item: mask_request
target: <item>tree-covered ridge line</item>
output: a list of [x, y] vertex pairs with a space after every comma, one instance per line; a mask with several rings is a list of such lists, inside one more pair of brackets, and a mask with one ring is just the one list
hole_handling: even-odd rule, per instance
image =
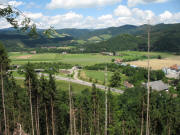
[[[8, 29], [4, 29], [0, 30], [0, 40], [4, 43], [8, 50], [15, 51], [32, 48], [50, 47], [69, 46], [75, 46], [80, 48], [72, 51], [78, 53], [83, 47], [85, 52], [92, 52], [111, 51], [134, 50], [138, 50], [142, 51], [147, 50], [146, 44], [147, 38], [147, 25], [138, 26], [126, 25], [124, 26], [107, 28], [105, 29], [94, 30], [82, 29], [62, 29], [51, 32], [51, 36], [44, 36], [43, 33], [44, 30], [36, 29], [39, 34], [38, 39], [32, 39], [25, 34], [17, 31], [10, 28]], [[151, 26], [151, 45], [152, 43], [151, 50], [154, 51], [175, 52], [179, 52], [179, 50], [180, 24], [160, 24]], [[11, 38], [14, 41], [7, 41]]]

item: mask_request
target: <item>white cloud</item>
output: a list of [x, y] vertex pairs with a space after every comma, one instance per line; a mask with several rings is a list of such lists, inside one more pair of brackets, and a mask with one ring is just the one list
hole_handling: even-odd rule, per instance
[[12, 7], [17, 7], [24, 4], [22, 1], [10, 1], [9, 0], [8, 5], [14, 6]]
[[136, 4], [141, 4], [154, 3], [161, 3], [169, 1], [167, 0], [128, 0], [128, 6], [131, 7], [138, 5]]
[[60, 8], [64, 8], [68, 9], [75, 8], [83, 8], [92, 7], [96, 7], [108, 5], [113, 4], [120, 2], [122, 1], [120, 0], [51, 0], [51, 1], [48, 5], [47, 3], [47, 8], [51, 9]]
[[7, 22], [4, 18], [2, 19], [0, 19], [0, 29], [11, 27], [12, 26], [8, 23]]
[[170, 23], [179, 23], [180, 21], [180, 12], [176, 13], [174, 13], [174, 14], [169, 11], [165, 11], [165, 12], [161, 14], [158, 16], [159, 20], [159, 22]]
[[8, 0], [0, 0], [0, 4], [3, 4], [8, 2]]
[[106, 15], [103, 15], [97, 18], [100, 20], [106, 20], [113, 19], [113, 16], [110, 14]]
[[165, 12], [159, 15], [160, 16], [160, 20], [163, 21], [167, 20], [171, 18], [172, 18], [172, 13], [168, 11], [165, 11]]
[[118, 16], [124, 17], [131, 16], [131, 12], [129, 8], [123, 5], [119, 5], [118, 8], [115, 9], [114, 12], [115, 15]]
[[42, 13], [37, 13], [25, 12], [24, 14], [28, 17], [32, 19], [42, 19], [43, 15]]
[[[59, 29], [64, 28], [92, 28], [96, 29], [99, 28], [103, 28], [115, 26], [119, 26], [127, 24], [138, 25], [147, 24], [147, 23], [150, 18], [151, 24], [166, 23], [180, 23], [180, 12], [176, 13], [172, 13], [169, 11], [165, 11], [161, 14], [157, 15], [150, 10], [144, 10], [137, 8], [132, 8], [125, 6], [120, 5], [114, 10], [113, 14], [106, 14], [96, 17], [88, 16], [84, 16], [75, 12], [71, 11], [64, 14], [58, 14], [53, 16], [49, 16], [45, 15], [42, 13], [38, 13], [24, 12], [24, 14], [28, 17], [29, 17], [36, 23], [38, 28], [48, 28], [52, 26]], [[0, 28], [5, 28], [10, 26], [6, 21], [1, 19], [0, 22]], [[22, 21], [22, 18], [18, 19]]]

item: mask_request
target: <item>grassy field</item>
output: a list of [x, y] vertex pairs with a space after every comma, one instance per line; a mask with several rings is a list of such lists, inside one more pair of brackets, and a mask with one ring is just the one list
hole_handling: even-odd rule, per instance
[[[95, 82], [97, 80], [99, 84], [103, 84], [105, 79], [105, 72], [104, 71], [100, 71], [88, 70], [81, 70], [80, 72], [80, 76], [79, 77], [83, 80], [88, 81], [92, 80], [92, 82]], [[109, 82], [113, 73], [111, 72], [107, 72], [108, 82]]]
[[9, 56], [12, 62], [12, 64], [24, 64], [28, 62], [28, 61], [33, 62], [61, 62], [76, 65], [76, 64], [81, 65], [91, 65], [99, 63], [110, 62], [113, 58], [117, 58], [117, 56], [105, 56], [98, 54], [66, 54], [66, 55], [54, 53], [49, 53], [37, 54], [19, 53], [15, 53], [11, 52], [13, 53], [9, 53]]
[[[79, 78], [86, 81], [91, 82], [92, 82], [104, 85], [105, 73], [105, 71], [101, 71], [89, 70], [82, 70], [81, 69]], [[123, 90], [125, 89], [124, 82], [126, 79], [127, 81], [127, 77], [123, 74], [121, 74], [121, 87], [116, 87]], [[114, 74], [111, 72], [107, 72], [108, 81], [108, 85], [110, 84], [111, 76]]]
[[[71, 83], [72, 87], [72, 90], [74, 94], [79, 94], [85, 89], [87, 89], [92, 90], [90, 89], [92, 88], [87, 86], [74, 83]], [[69, 86], [69, 82], [57, 80], [56, 82], [57, 88], [57, 90], [68, 91], [69, 89], [68, 90]], [[18, 79], [17, 82], [17, 84], [22, 85], [20, 86], [25, 87], [24, 84], [24, 80], [22, 80]]]
[[[33, 54], [26, 53], [14, 52], [9, 53], [9, 56], [12, 62], [10, 63], [15, 64], [24, 64], [28, 62], [37, 62], [35, 63], [42, 62], [61, 62], [70, 64], [75, 65], [83, 65], [81, 66], [92, 65], [102, 63], [109, 63], [113, 60], [111, 59], [116, 59], [118, 58], [126, 60], [143, 60], [145, 55], [147, 55], [147, 53], [145, 52], [127, 51], [124, 51], [116, 53], [120, 56], [107, 56], [99, 54], [65, 54], [51, 53]], [[167, 58], [171, 60], [178, 56], [176, 56], [166, 53], [159, 53], [155, 52], [157, 53], [153, 53], [149, 54], [153, 57], [157, 57], [159, 55], [163, 58]]]

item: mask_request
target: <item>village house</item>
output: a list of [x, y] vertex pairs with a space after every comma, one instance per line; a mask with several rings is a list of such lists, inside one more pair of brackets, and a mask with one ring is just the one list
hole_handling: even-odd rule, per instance
[[179, 72], [180, 70], [180, 65], [179, 67], [176, 63], [175, 65], [173, 65], [169, 68], [172, 70], [176, 70], [174, 71]]
[[180, 78], [180, 65], [179, 67], [176, 63], [175, 65], [172, 65], [172, 66], [168, 68], [164, 68], [162, 69], [165, 74], [167, 78], [171, 78], [178, 79]]
[[118, 58], [119, 59], [115, 59], [115, 62], [114, 60], [115, 64], [122, 64], [123, 60]]
[[135, 86], [127, 81], [124, 81], [124, 86], [127, 88], [133, 88]]
[[68, 53], [66, 52], [62, 52], [63, 55], [64, 53], [64, 55]]

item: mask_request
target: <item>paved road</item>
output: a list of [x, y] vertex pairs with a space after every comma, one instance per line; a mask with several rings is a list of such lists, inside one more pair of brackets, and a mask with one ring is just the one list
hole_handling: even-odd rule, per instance
[[[81, 80], [78, 79], [76, 74], [76, 79], [73, 79], [60, 76], [55, 76], [56, 80], [71, 81], [69, 82], [77, 83], [83, 85], [90, 86], [91, 87], [93, 83], [88, 82]], [[110, 88], [111, 91], [122, 94], [123, 92], [123, 91], [118, 89], [112, 88]], [[103, 89], [101, 90], [106, 90], [106, 86], [102, 85], [96, 84], [96, 88]], [[14, 77], [17, 79], [26, 79], [23, 77]], [[48, 76], [48, 74], [43, 74], [44, 76]], [[77, 74], [77, 72], [74, 73]]]

